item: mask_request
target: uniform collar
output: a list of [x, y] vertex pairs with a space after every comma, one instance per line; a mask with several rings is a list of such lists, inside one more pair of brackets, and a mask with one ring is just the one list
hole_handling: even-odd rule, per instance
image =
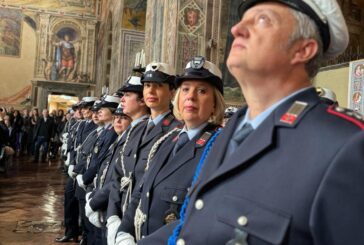
[[150, 118], [152, 117], [149, 117], [148, 124], [151, 122], [155, 123], [153, 124], [156, 125], [160, 122], [161, 122], [163, 118], [171, 112], [169, 109], [168, 111], [164, 113], [157, 116], [156, 118], [152, 119]]
[[239, 130], [247, 123], [252, 124], [250, 125], [254, 128], [253, 129], [259, 128], [257, 127], [279, 106], [293, 97], [299, 94], [309, 90], [313, 88], [311, 86], [296, 91], [285, 97], [272, 105], [271, 106], [261, 113], [255, 118], [253, 120], [249, 118], [249, 109], [248, 107], [242, 121], [239, 123], [236, 129], [237, 131]]
[[184, 128], [180, 131], [179, 135], [184, 132], [186, 132], [189, 138], [190, 141], [192, 139], [204, 129], [208, 123], [206, 122], [202, 124], [199, 127], [191, 129], [187, 129], [187, 128], [185, 125]]
[[139, 123], [140, 122], [148, 118], [149, 116], [149, 114], [145, 115], [144, 115], [136, 119], [131, 122], [131, 127], [133, 127]]

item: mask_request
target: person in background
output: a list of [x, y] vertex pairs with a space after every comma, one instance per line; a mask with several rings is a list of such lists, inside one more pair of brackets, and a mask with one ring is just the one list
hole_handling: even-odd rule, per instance
[[48, 109], [43, 109], [42, 112], [42, 116], [37, 122], [34, 132], [35, 152], [33, 161], [36, 162], [39, 160], [39, 156], [41, 145], [43, 149], [43, 151], [41, 157], [42, 162], [45, 162], [47, 156], [48, 148], [50, 140], [54, 137], [54, 123], [53, 119], [50, 118], [49, 115]]
[[29, 137], [31, 137], [33, 136], [30, 136], [31, 120], [30, 113], [28, 109], [24, 109], [23, 112], [22, 116], [24, 124], [23, 122], [23, 125], [22, 130], [23, 134], [21, 142], [22, 142], [21, 146], [22, 152], [22, 154], [26, 155], [30, 154], [30, 151], [28, 151], [28, 145]]
[[13, 128], [15, 135], [16, 140], [15, 141], [15, 146], [16, 156], [19, 157], [21, 150], [23, 133], [23, 129], [24, 121], [22, 116], [21, 115], [19, 110], [14, 110], [13, 115]]

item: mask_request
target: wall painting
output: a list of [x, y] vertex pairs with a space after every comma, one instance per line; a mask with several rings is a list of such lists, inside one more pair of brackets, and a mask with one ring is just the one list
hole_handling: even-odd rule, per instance
[[20, 57], [21, 45], [22, 24], [22, 20], [23, 16], [20, 10], [15, 10], [0, 8], [0, 56], [7, 56]]

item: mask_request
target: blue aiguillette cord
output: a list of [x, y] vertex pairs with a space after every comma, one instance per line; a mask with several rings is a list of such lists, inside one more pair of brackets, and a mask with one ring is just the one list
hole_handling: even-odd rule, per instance
[[[186, 197], [180, 211], [180, 220], [179, 224], [175, 227], [172, 234], [169, 238], [168, 241], [168, 245], [175, 245], [180, 232], [183, 226], [185, 219], [185, 212], [190, 200], [190, 196], [186, 196]], [[221, 131], [221, 127], [211, 138], [208, 142], [203, 152], [200, 160], [197, 167], [192, 181], [191, 188], [192, 188], [197, 180], [203, 165], [214, 142], [217, 137]]]

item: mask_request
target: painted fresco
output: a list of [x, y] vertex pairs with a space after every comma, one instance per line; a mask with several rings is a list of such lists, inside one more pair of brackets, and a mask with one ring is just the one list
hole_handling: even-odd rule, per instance
[[67, 27], [62, 27], [55, 35], [55, 41], [51, 44], [55, 47], [54, 51], [53, 60], [51, 63], [50, 70], [48, 73], [45, 69], [45, 77], [49, 80], [59, 80], [72, 81], [76, 77], [79, 64], [79, 58], [81, 52], [79, 42], [79, 36], [77, 32], [73, 28]]
[[0, 2], [4, 5], [15, 6], [19, 6], [24, 9], [28, 8], [31, 10], [53, 10], [58, 12], [60, 11], [66, 13], [73, 13], [86, 14], [95, 15], [96, 4], [96, 0], [2, 0]]
[[122, 18], [122, 28], [135, 30], [140, 31], [144, 31], [145, 29], [145, 25], [146, 11], [147, 1], [145, 0], [125, 0]]
[[21, 46], [22, 20], [22, 15], [21, 11], [17, 10], [12, 10], [0, 8], [0, 56], [11, 56], [18, 57], [20, 56]]
[[206, 20], [205, 14], [201, 7], [198, 3], [193, 0], [187, 1], [183, 4], [182, 4], [178, 14], [179, 23], [178, 32], [178, 46], [177, 71], [181, 72], [193, 56], [199, 55], [203, 54], [203, 30], [205, 26]]

